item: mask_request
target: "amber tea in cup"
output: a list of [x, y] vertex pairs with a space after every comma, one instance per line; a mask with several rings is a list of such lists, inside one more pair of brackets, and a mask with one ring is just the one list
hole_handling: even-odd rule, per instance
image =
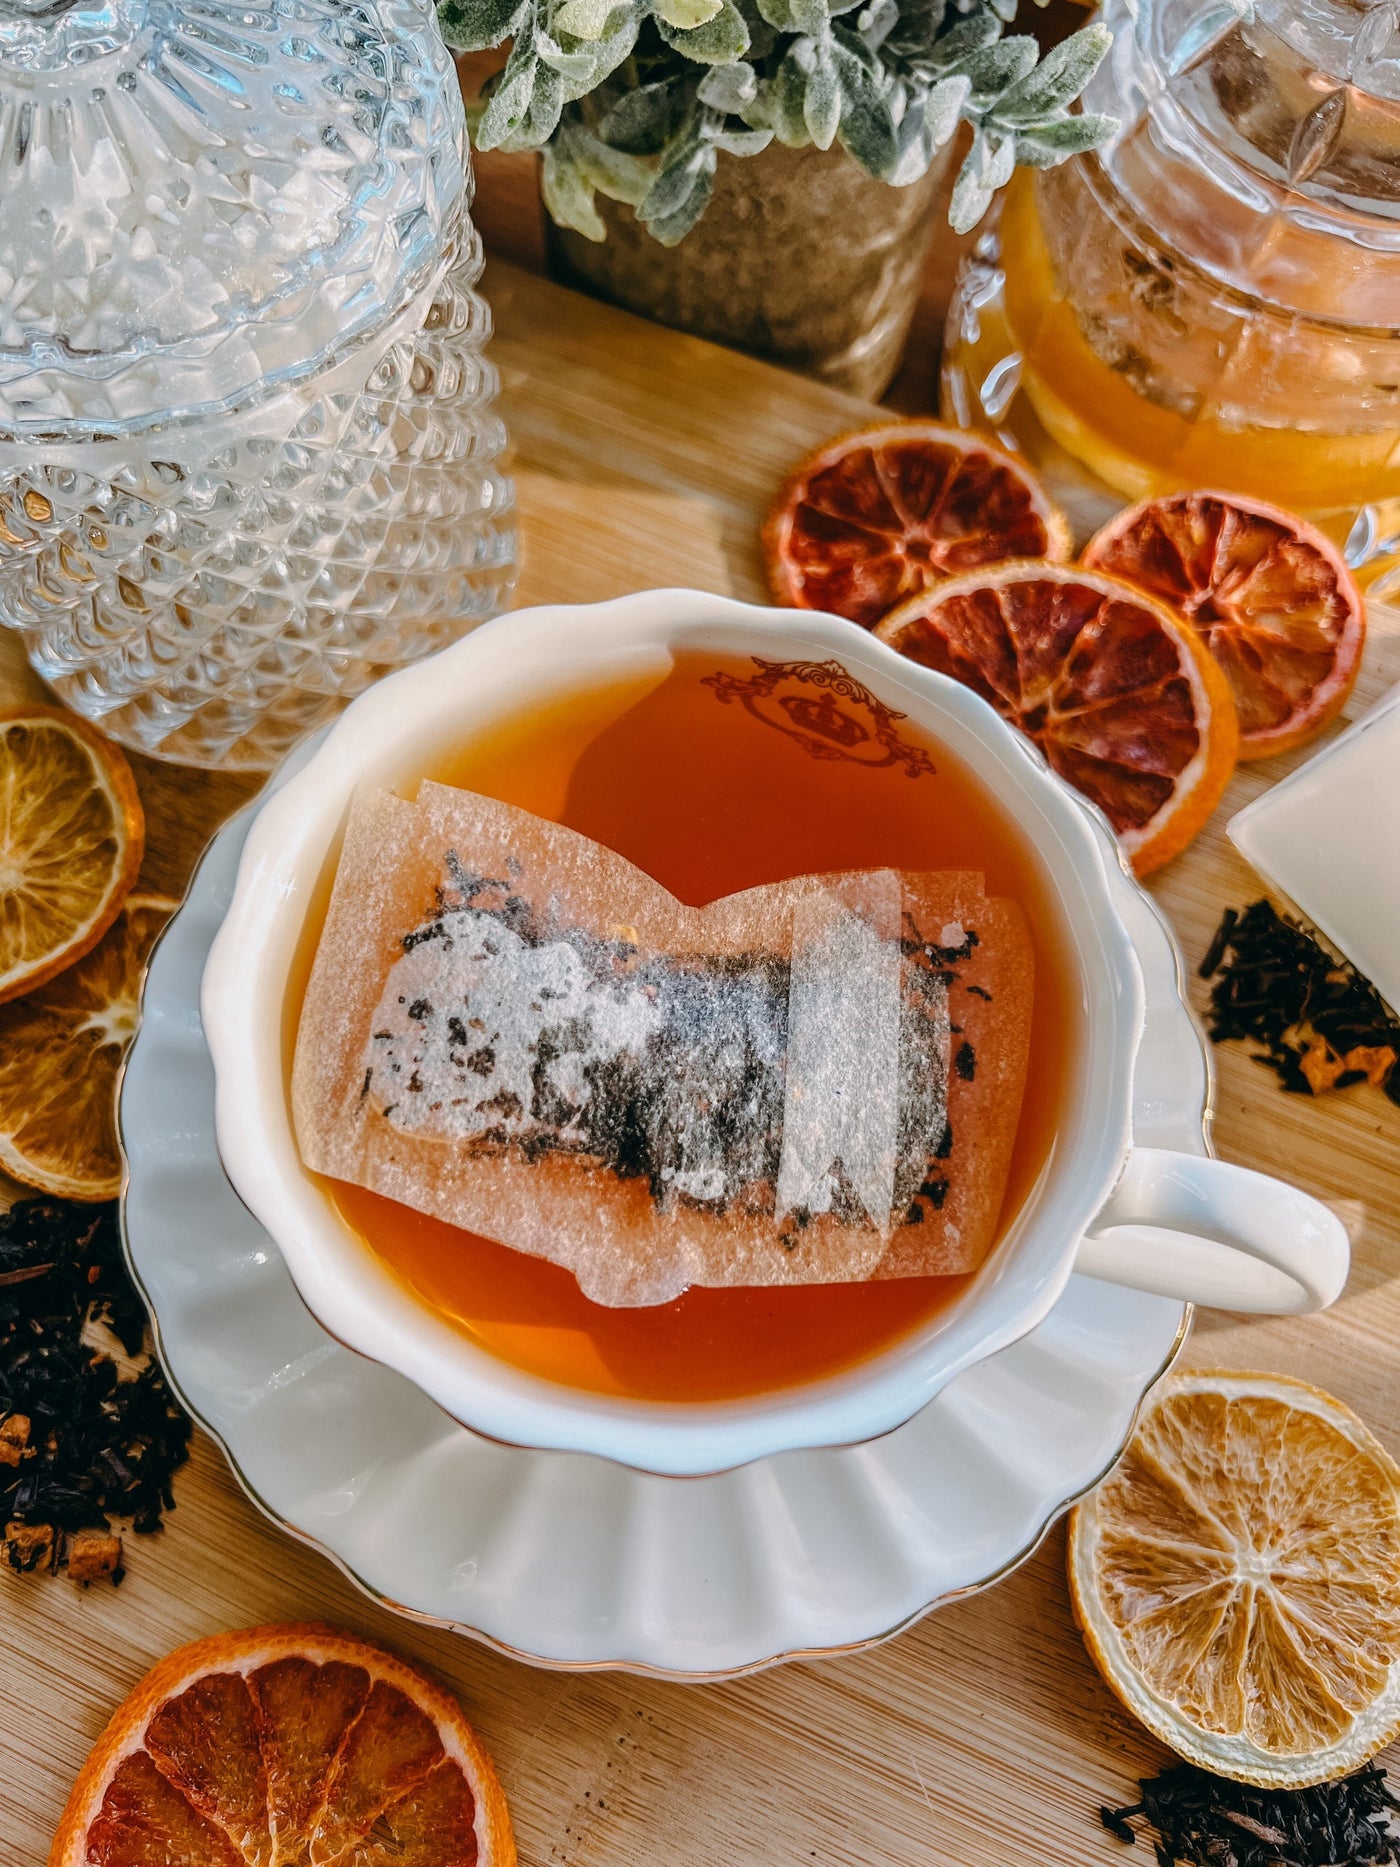
[[[1074, 1050], [1077, 1017], [1071, 971], [1053, 900], [1038, 859], [1002, 806], [954, 757], [829, 664], [741, 661], [682, 651], [666, 673], [594, 687], [503, 719], [421, 774], [528, 810], [606, 844], [693, 906], [791, 876], [853, 869], [980, 870], [988, 890], [1019, 901], [1032, 925], [1036, 982], [1029, 1068], [1001, 1217], [1004, 1228], [1050, 1158]], [[344, 1222], [404, 1286], [483, 1349], [534, 1377], [593, 1393], [656, 1402], [724, 1401], [797, 1386], [851, 1369], [900, 1342], [958, 1299], [971, 1275], [790, 1287], [693, 1287], [671, 1303], [641, 1308], [610, 1308], [588, 1300], [569, 1271], [345, 1182], [325, 1182], [326, 1191]], [[321, 931], [314, 918], [302, 946], [313, 949]]]

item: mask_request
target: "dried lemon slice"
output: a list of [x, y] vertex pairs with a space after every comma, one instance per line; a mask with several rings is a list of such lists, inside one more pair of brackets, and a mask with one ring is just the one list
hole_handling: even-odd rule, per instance
[[1305, 1383], [1271, 1375], [1206, 1372], [1172, 1375], [1155, 1390], [1119, 1466], [1071, 1515], [1069, 1572], [1073, 1604], [1089, 1650], [1115, 1692], [1144, 1724], [1185, 1758], [1214, 1772], [1264, 1786], [1303, 1786], [1354, 1770], [1400, 1731], [1400, 1468], [1349, 1408]]
[[144, 816], [131, 770], [119, 750], [83, 721], [57, 708], [32, 707], [0, 714], [0, 1002], [16, 997], [51, 979], [93, 947], [113, 921], [140, 868], [144, 842]]

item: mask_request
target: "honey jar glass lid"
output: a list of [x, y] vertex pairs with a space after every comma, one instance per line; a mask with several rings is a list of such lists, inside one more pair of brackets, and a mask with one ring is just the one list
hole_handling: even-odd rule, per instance
[[311, 370], [409, 304], [433, 274], [447, 227], [467, 185], [461, 95], [428, 0], [72, 0], [0, 0], [0, 432], [115, 433], [152, 418], [178, 420], [269, 392]]
[[1118, 199], [1165, 252], [1183, 257], [1230, 288], [1257, 295], [1291, 311], [1389, 338], [1400, 325], [1400, 2], [1394, 0], [1106, 0], [1105, 14], [1115, 36], [1110, 55], [1085, 91], [1084, 108], [1113, 116], [1119, 127], [1090, 165], [1105, 181], [1105, 199]]

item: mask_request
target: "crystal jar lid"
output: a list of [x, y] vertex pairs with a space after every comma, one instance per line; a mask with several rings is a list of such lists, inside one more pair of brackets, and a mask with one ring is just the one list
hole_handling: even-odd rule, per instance
[[445, 227], [467, 186], [461, 94], [428, 0], [72, 0], [0, 0], [0, 432], [114, 433], [136, 422], [204, 414], [303, 375], [407, 305], [435, 271]]
[[1085, 108], [1117, 117], [1120, 126], [1097, 160], [1101, 174], [1160, 240], [1227, 285], [1302, 314], [1387, 333], [1400, 325], [1400, 4], [1395, 0], [1139, 0], [1107, 0], [1106, 15], [1116, 34], [1111, 54], [1085, 93]]

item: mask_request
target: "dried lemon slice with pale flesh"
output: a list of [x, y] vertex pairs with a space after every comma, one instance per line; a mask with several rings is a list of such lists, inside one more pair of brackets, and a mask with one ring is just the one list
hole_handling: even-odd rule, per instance
[[0, 714], [0, 1002], [20, 996], [49, 981], [93, 948], [114, 920], [140, 869], [144, 842], [144, 819], [134, 780], [123, 754], [87, 723], [57, 708], [31, 707]]
[[1400, 1468], [1348, 1407], [1304, 1383], [1267, 1374], [1184, 1373], [1167, 1378], [1154, 1392], [1120, 1464], [1070, 1518], [1069, 1573], [1074, 1608], [1092, 1656], [1119, 1697], [1145, 1725], [1186, 1759], [1219, 1774], [1266, 1786], [1303, 1786], [1359, 1768], [1400, 1731]]
[[0, 1168], [22, 1183], [59, 1197], [88, 1201], [112, 1199], [121, 1189], [121, 1158], [116, 1125], [116, 1093], [121, 1062], [136, 1030], [145, 968], [157, 936], [179, 903], [157, 895], [131, 894], [96, 947], [55, 978], [16, 1001], [0, 1005]]

